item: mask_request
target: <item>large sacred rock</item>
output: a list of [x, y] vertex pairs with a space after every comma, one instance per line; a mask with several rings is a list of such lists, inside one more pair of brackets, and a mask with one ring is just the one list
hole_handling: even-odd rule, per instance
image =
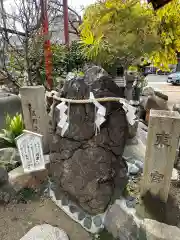
[[[86, 211], [91, 214], [95, 214], [103, 212], [111, 201], [116, 189], [122, 191], [125, 185], [127, 178], [127, 166], [122, 157], [127, 136], [128, 136], [128, 125], [125, 112], [119, 102], [103, 102], [102, 105], [106, 107], [106, 120], [101, 126], [100, 134], [95, 135], [95, 106], [91, 103], [81, 104], [67, 103], [69, 106], [69, 128], [61, 138], [61, 130], [57, 125], [59, 121], [59, 111], [55, 106], [61, 102], [57, 102], [54, 106], [53, 117], [53, 126], [54, 134], [53, 141], [51, 145], [50, 166], [50, 173], [51, 179], [56, 186], [56, 198], [63, 191], [74, 201]], [[95, 98], [102, 97], [122, 97], [119, 87], [107, 76], [101, 76], [100, 79], [87, 82], [87, 79], [77, 78], [66, 82], [61, 96], [66, 98], [77, 99], [89, 99], [90, 91], [94, 94]]]

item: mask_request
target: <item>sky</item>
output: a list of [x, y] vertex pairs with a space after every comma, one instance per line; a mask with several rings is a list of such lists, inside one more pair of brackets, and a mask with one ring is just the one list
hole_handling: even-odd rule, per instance
[[[95, 2], [97, 0], [68, 0], [68, 5], [72, 7], [78, 12], [80, 12], [82, 8], [80, 7], [84, 6], [85, 7]], [[8, 8], [10, 10], [13, 5], [14, 5], [13, 2], [15, 1], [11, 0], [4, 0], [5, 8]]]
[[85, 7], [89, 5], [90, 4], [94, 3], [96, 1], [94, 0], [68, 0], [68, 4], [77, 10], [80, 10], [82, 5], [83, 6]]
[[[82, 9], [87, 6], [96, 2], [96, 0], [66, 0], [68, 1], [68, 5], [78, 12], [81, 16], [83, 13]], [[14, 3], [15, 1], [13, 0], [4, 0], [4, 6], [6, 11], [11, 14], [15, 11], [17, 10], [16, 5], [18, 3], [18, 0], [16, 0], [16, 4]], [[16, 26], [20, 31], [21, 27], [17, 22], [17, 26]]]

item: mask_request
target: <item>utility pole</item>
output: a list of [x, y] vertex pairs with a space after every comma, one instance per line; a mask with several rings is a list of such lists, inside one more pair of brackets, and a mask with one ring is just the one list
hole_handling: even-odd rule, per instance
[[69, 26], [68, 11], [68, 3], [67, 1], [69, 0], [63, 0], [63, 7], [64, 23], [64, 34], [65, 42], [66, 46], [69, 46], [69, 28], [68, 30]]

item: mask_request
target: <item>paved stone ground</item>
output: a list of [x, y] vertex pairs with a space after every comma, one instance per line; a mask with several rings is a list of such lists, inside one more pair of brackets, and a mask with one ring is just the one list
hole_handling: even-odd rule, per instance
[[171, 109], [174, 103], [180, 103], [180, 85], [176, 86], [171, 85], [173, 84], [167, 83], [167, 76], [161, 76], [153, 75], [149, 75], [148, 77], [147, 75], [148, 85], [153, 87], [154, 88], [159, 90], [165, 94], [168, 95], [169, 100], [168, 101], [168, 105], [170, 108]]
[[167, 95], [168, 95], [169, 100], [168, 103], [169, 107], [172, 108], [174, 104], [175, 103], [179, 103], [180, 105], [180, 86], [174, 86], [169, 84], [167, 85], [163, 85], [160, 87], [161, 91]]
[[26, 204], [17, 204], [15, 205], [11, 204], [7, 206], [0, 206], [0, 240], [18, 240], [27, 233], [30, 229], [36, 225], [46, 223], [51, 225], [56, 226], [64, 230], [68, 235], [71, 240], [91, 240], [92, 238], [80, 225], [73, 221], [62, 211], [58, 208], [56, 206], [50, 199], [41, 199], [34, 201], [30, 201]]

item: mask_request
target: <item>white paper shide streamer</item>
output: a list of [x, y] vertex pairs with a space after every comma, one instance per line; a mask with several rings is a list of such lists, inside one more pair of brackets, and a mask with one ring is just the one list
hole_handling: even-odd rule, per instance
[[95, 117], [95, 121], [96, 133], [97, 136], [97, 129], [100, 133], [100, 127], [102, 123], [106, 121], [105, 117], [106, 113], [106, 108], [99, 103], [94, 97], [93, 93], [91, 91], [90, 94], [90, 99], [94, 104], [97, 109]]
[[123, 108], [125, 111], [127, 119], [130, 125], [133, 126], [135, 122], [137, 117], [136, 116], [135, 111], [136, 113], [136, 108], [135, 108], [129, 104], [124, 101], [121, 100], [120, 103], [123, 103]]
[[63, 137], [69, 126], [68, 118], [68, 114], [66, 114], [66, 112], [68, 109], [68, 107], [65, 102], [61, 102], [61, 103], [56, 106], [56, 107], [59, 111], [60, 115], [59, 117], [60, 121], [59, 120], [58, 127], [60, 127], [62, 129], [61, 132], [61, 136]]

